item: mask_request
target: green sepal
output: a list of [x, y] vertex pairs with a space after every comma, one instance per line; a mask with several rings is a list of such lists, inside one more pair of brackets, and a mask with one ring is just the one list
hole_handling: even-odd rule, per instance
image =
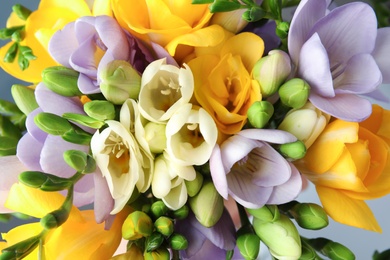
[[68, 122], [65, 118], [61, 118], [63, 117], [51, 113], [41, 112], [34, 117], [34, 121], [37, 126], [43, 131], [49, 134], [54, 135], [62, 135], [72, 130], [73, 130], [73, 128], [72, 124]]
[[82, 95], [81, 91], [79, 90], [77, 82], [78, 82], [79, 72], [72, 69], [61, 66], [55, 66], [44, 69], [42, 73], [42, 80], [45, 85], [51, 90], [56, 93], [60, 95], [69, 97]]
[[153, 232], [150, 236], [146, 238], [146, 245], [145, 249], [147, 252], [151, 252], [157, 249], [161, 246], [164, 241], [164, 237], [161, 233], [157, 232]]
[[66, 119], [85, 126], [96, 129], [99, 129], [105, 124], [104, 121], [98, 120], [88, 116], [80, 114], [74, 113], [65, 113], [61, 116]]
[[222, 12], [227, 12], [236, 10], [241, 8], [242, 6], [238, 1], [222, 0], [216, 0], [215, 2], [211, 4], [209, 8], [211, 13]]
[[28, 17], [29, 17], [32, 12], [31, 10], [20, 4], [16, 4], [12, 6], [12, 8], [13, 12], [21, 19], [25, 21], [26, 21]]
[[11, 88], [11, 93], [16, 105], [26, 116], [40, 106], [36, 102], [34, 91], [35, 93], [35, 90], [31, 88], [22, 85], [16, 84], [14, 84]]
[[67, 189], [73, 184], [73, 180], [68, 179], [59, 177], [54, 175], [42, 172], [36, 171], [26, 171], [21, 173], [18, 177], [19, 181], [27, 186], [45, 191], [51, 192], [52, 191], [59, 191]]
[[63, 155], [64, 159], [67, 164], [78, 172], [85, 174], [86, 173], [91, 173], [95, 171], [96, 167], [96, 162], [91, 155], [79, 150], [66, 150]]
[[10, 137], [4, 136], [0, 136], [0, 156], [16, 155], [16, 150], [19, 139], [19, 138]]
[[77, 144], [84, 145], [89, 145], [91, 141], [92, 137], [93, 136], [89, 133], [80, 128], [75, 125], [74, 125], [72, 129], [69, 131], [68, 131], [61, 135], [61, 136], [65, 141]]

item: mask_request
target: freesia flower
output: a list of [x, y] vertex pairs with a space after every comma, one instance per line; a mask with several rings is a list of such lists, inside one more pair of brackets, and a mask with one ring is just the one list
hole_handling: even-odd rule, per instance
[[216, 126], [211, 116], [202, 108], [193, 107], [193, 105], [188, 103], [182, 106], [171, 118], [168, 122], [166, 128], [167, 146], [166, 150], [173, 161], [184, 166], [195, 165], [202, 165], [206, 163], [210, 157], [212, 151], [217, 139], [217, 134], [218, 134]]
[[185, 181], [191, 181], [196, 178], [196, 174], [195, 169], [191, 166], [183, 166], [173, 162], [167, 153], [163, 153], [163, 154], [156, 158], [154, 164], [155, 164], [152, 183], [152, 191], [153, 195], [157, 198], [161, 198], [166, 205], [171, 209], [176, 210], [182, 207], [187, 201], [188, 196]]
[[292, 142], [296, 140], [294, 136], [286, 132], [278, 130], [262, 129], [247, 129], [240, 132], [224, 141], [220, 146], [216, 144], [210, 159], [210, 171], [215, 186], [218, 192], [227, 200], [229, 195], [246, 208], [259, 208], [266, 204], [280, 204], [288, 202], [294, 199], [300, 192], [302, 185], [302, 181], [299, 173], [293, 165], [288, 162], [266, 142], [282, 144]]
[[242, 33], [234, 36], [230, 33], [226, 31], [226, 40], [215, 48], [195, 48], [196, 57], [188, 62], [188, 64], [193, 73], [195, 81], [195, 88], [194, 93], [197, 101], [214, 119], [220, 132], [228, 135], [236, 133], [241, 130], [247, 119], [246, 113], [253, 102], [261, 100], [261, 96], [259, 83], [251, 78], [251, 72], [256, 62], [260, 59], [263, 54], [264, 45], [262, 39], [251, 33]]
[[308, 150], [305, 157], [297, 162], [296, 165], [303, 175], [315, 184], [318, 195], [324, 208], [330, 217], [341, 223], [379, 232], [381, 229], [371, 211], [364, 200], [377, 198], [389, 194], [390, 177], [389, 136], [388, 132], [390, 119], [390, 112], [375, 105], [371, 116], [360, 124], [353, 122], [348, 122], [338, 119], [331, 122]]
[[[67, 221], [59, 227], [49, 230], [44, 237], [42, 254], [48, 259], [79, 258], [81, 255], [87, 259], [107, 259], [112, 256], [119, 244], [121, 239], [121, 228], [123, 221], [129, 212], [128, 208], [116, 216], [115, 220], [110, 230], [105, 230], [104, 224], [96, 224], [92, 210], [79, 211], [76, 207], [72, 207]], [[6, 205], [10, 209], [37, 218], [41, 218], [60, 207], [64, 201], [64, 197], [60, 194], [56, 192], [45, 192], [28, 187], [21, 184], [14, 184], [11, 189]], [[19, 226], [2, 235], [3, 239], [7, 241], [5, 246], [7, 247], [39, 234], [43, 229], [40, 223], [31, 223]], [[25, 258], [28, 259], [34, 259], [38, 258], [38, 247]]]
[[165, 123], [180, 107], [189, 102], [193, 94], [194, 86], [194, 81], [192, 73], [189, 67], [185, 63], [183, 68], [179, 68], [173, 65], [166, 64], [166, 59], [160, 59], [149, 64], [142, 75], [141, 89], [139, 96], [139, 109], [143, 117], [153, 122], [161, 122]]
[[95, 17], [85, 16], [67, 25], [61, 30], [55, 33], [51, 39], [49, 45], [49, 51], [53, 58], [59, 63], [67, 67], [72, 68], [80, 73], [78, 81], [78, 85], [82, 93], [88, 94], [100, 92], [99, 87], [100, 82], [99, 77], [99, 72], [105, 68], [108, 64], [114, 60], [121, 60], [128, 61], [134, 68], [140, 72], [144, 70], [146, 66], [152, 59], [150, 54], [140, 42], [122, 29], [114, 18], [107, 16], [101, 16]]
[[[289, 35], [288, 48], [293, 62], [297, 68], [296, 74], [308, 82], [311, 88], [309, 99], [312, 104], [324, 112], [341, 119], [352, 121], [362, 121], [371, 114], [371, 105], [369, 101], [356, 95], [369, 93], [375, 90], [382, 81], [381, 72], [372, 54], [376, 45], [377, 33], [377, 25], [375, 13], [369, 5], [359, 2], [347, 4], [336, 8], [328, 13], [326, 0], [309, 0], [301, 2], [292, 20]], [[380, 42], [385, 38], [378, 38]]]

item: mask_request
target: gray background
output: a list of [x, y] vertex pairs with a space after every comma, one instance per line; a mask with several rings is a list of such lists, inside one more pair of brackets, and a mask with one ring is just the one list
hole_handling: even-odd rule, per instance
[[[381, 251], [390, 248], [390, 220], [389, 216], [390, 210], [390, 197], [388, 196], [380, 199], [368, 202], [383, 230], [383, 234], [379, 234], [342, 225], [331, 221], [330, 225], [325, 229], [320, 231], [313, 231], [301, 230], [302, 236], [312, 237], [323, 236], [334, 240], [344, 244], [354, 251], [358, 259], [370, 259], [375, 249]], [[1, 0], [0, 15], [0, 28], [5, 26], [6, 20], [11, 10], [12, 5], [16, 3], [20, 3], [34, 10], [38, 5], [38, 0]], [[0, 68], [0, 98], [5, 99], [12, 100], [10, 94], [10, 85], [18, 83], [23, 83], [9, 76], [3, 71]], [[319, 202], [319, 201], [312, 184], [308, 189], [303, 192], [298, 199], [301, 202]], [[4, 223], [0, 223], [0, 232], [5, 232], [9, 230], [12, 225], [5, 225]], [[390, 86], [384, 86], [382, 87], [390, 98]], [[389, 109], [390, 109], [390, 105], [386, 103], [379, 104]], [[340, 1], [344, 3], [349, 1]]]

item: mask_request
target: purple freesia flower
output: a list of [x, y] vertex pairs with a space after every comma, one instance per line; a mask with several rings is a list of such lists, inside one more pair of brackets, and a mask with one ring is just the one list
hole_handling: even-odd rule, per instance
[[128, 62], [137, 70], [141, 73], [150, 62], [154, 60], [147, 48], [137, 39], [123, 30], [114, 18], [107, 16], [88, 17], [88, 16], [80, 18], [74, 22], [68, 24], [61, 30], [54, 34], [49, 43], [49, 51], [51, 55], [56, 61], [65, 66], [80, 72], [78, 83], [80, 91], [85, 94], [99, 93], [99, 71], [105, 68], [108, 63], [114, 60], [123, 60]]
[[[387, 48], [383, 46], [383, 37], [377, 38], [377, 23], [375, 13], [369, 5], [359, 2], [347, 4], [336, 8], [330, 11], [327, 8], [329, 1], [323, 0], [305, 0], [300, 2], [292, 20], [289, 33], [288, 47], [291, 58], [296, 68], [296, 74], [307, 81], [311, 85], [310, 101], [319, 109], [338, 118], [350, 121], [362, 121], [371, 114], [371, 102], [357, 95], [373, 92], [382, 83], [382, 76], [381, 69], [389, 71], [389, 61], [384, 61], [378, 66], [372, 54], [382, 53]], [[374, 51], [376, 44], [378, 48]]]
[[[39, 107], [32, 112], [27, 116], [26, 123], [27, 132], [20, 140], [17, 147], [17, 157], [27, 169], [34, 171], [40, 171], [52, 174], [60, 177], [69, 178], [77, 172], [67, 164], [63, 158], [63, 153], [68, 150], [80, 150], [88, 153], [90, 148], [86, 145], [81, 145], [67, 142], [58, 136], [49, 135], [36, 126], [34, 122], [34, 117], [41, 112], [47, 112], [61, 116], [65, 113], [71, 112], [72, 113], [85, 114], [83, 110], [83, 105], [77, 97], [65, 97], [57, 94], [48, 89], [42, 82], [36, 86], [35, 93], [36, 99]], [[113, 200], [109, 192], [107, 183], [100, 172], [84, 175], [83, 178], [75, 184], [74, 191], [74, 205], [80, 207], [94, 202], [96, 221], [99, 223], [107, 219], [113, 207]], [[92, 133], [96, 130], [82, 127], [87, 131]]]
[[299, 173], [294, 166], [287, 161], [266, 142], [281, 144], [296, 141], [296, 137], [291, 134], [280, 130], [262, 129], [247, 129], [240, 132], [224, 141], [220, 146], [216, 144], [210, 159], [210, 171], [215, 186], [218, 192], [227, 200], [229, 194], [239, 203], [245, 207], [250, 208], [259, 208], [266, 204], [280, 204], [288, 202], [292, 200], [301, 192], [302, 180]]

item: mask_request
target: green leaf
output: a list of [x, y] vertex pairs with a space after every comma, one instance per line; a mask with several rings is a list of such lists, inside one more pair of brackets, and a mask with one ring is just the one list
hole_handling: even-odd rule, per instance
[[10, 137], [0, 136], [0, 156], [16, 155], [16, 149], [19, 139], [20, 138], [16, 138]]
[[18, 127], [13, 124], [8, 118], [1, 115], [0, 116], [0, 136], [9, 137], [16, 138], [14, 139], [19, 139], [21, 136], [21, 132], [20, 132]]
[[104, 121], [101, 121], [88, 116], [74, 113], [64, 113], [63, 116], [63, 118], [67, 119], [74, 122], [91, 128], [98, 129], [99, 129], [105, 124]]
[[192, 0], [192, 4], [205, 4], [212, 3], [215, 1], [213, 0]]
[[239, 2], [226, 0], [217, 0], [212, 4], [210, 5], [210, 9], [211, 13], [222, 12], [227, 12], [236, 10], [241, 8], [242, 5]]

